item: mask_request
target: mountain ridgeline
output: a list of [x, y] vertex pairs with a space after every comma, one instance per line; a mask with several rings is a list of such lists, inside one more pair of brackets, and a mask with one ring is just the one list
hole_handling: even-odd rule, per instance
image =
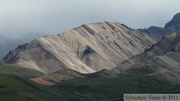
[[166, 24], [162, 29], [162, 27], [152, 26], [147, 29], [144, 29], [144, 31], [146, 31], [148, 33], [154, 38], [158, 40], [161, 40], [163, 37], [164, 36], [171, 33], [178, 31], [180, 31], [180, 13], [178, 13], [174, 15], [173, 19]]
[[134, 55], [142, 53], [146, 49], [157, 42], [148, 34], [145, 31], [132, 29], [118, 23], [108, 22], [101, 22], [99, 23], [89, 24], [80, 26], [62, 34], [52, 35], [47, 36], [34, 40], [29, 43], [22, 45], [18, 46], [15, 50], [11, 51], [3, 60], [4, 63], [19, 64], [25, 66], [28, 68], [34, 69], [46, 73], [51, 73], [59, 70], [70, 69], [77, 71], [81, 73], [91, 73], [99, 71], [103, 69], [111, 69], [117, 66], [120, 62], [125, 60]]
[[164, 35], [172, 33], [180, 30], [180, 13], [177, 13], [172, 20], [167, 23], [164, 28], [158, 27], [153, 26], [147, 29], [132, 29], [123, 24], [116, 23], [112, 22], [102, 22], [89, 24], [80, 26], [69, 31], [61, 34], [54, 35], [50, 35], [40, 38], [34, 40], [29, 43], [18, 46], [15, 50], [10, 51], [8, 55], [7, 54], [3, 60], [4, 63], [19, 64], [24, 66], [30, 68], [46, 73], [51, 73], [59, 70], [70, 69], [83, 73], [91, 73], [99, 71], [105, 69], [111, 69], [117, 66], [121, 62], [137, 54], [141, 53], [146, 49], [150, 47], [158, 41], [162, 39]]

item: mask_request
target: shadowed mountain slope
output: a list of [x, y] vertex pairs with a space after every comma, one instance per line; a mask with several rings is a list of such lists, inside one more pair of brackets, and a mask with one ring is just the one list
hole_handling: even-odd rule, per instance
[[173, 33], [169, 35], [164, 36], [162, 40], [163, 41], [161, 41], [154, 45], [150, 48], [146, 50], [148, 52], [149, 51], [154, 54], [158, 55], [162, 55], [167, 53], [170, 52], [176, 52], [180, 53], [180, 32], [177, 32]]
[[[169, 35], [167, 35], [160, 41], [156, 44], [152, 46], [152, 47], [148, 49], [143, 53], [132, 57], [125, 61], [121, 63], [121, 65], [117, 67], [112, 70], [121, 74], [125, 73], [126, 75], [127, 71], [139, 71], [144, 70], [145, 75], [151, 76], [152, 75], [156, 75], [161, 77], [172, 83], [178, 83], [179, 85], [180, 73], [180, 50], [179, 52], [180, 44], [180, 32], [176, 32]], [[137, 75], [139, 73], [134, 73], [134, 75]], [[122, 67], [123, 65], [123, 69]], [[132, 74], [133, 76], [133, 73]]]

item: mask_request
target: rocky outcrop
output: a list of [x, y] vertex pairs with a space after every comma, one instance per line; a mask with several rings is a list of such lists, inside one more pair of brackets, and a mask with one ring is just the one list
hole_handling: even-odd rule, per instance
[[157, 42], [145, 32], [141, 30], [137, 30], [131, 29], [125, 26], [118, 23], [108, 22], [100, 22], [98, 23], [83, 25], [65, 33], [56, 35], [51, 35], [36, 39], [27, 44], [21, 45], [14, 50], [10, 52], [2, 61], [6, 63], [18, 64], [47, 73], [51, 73], [59, 70], [70, 69], [83, 73], [91, 73], [105, 69], [111, 69], [117, 66], [121, 62], [134, 55], [142, 53], [145, 49], [149, 47]]
[[180, 13], [177, 13], [170, 22], [167, 23], [164, 28], [170, 30], [170, 32], [179, 31], [180, 31]]

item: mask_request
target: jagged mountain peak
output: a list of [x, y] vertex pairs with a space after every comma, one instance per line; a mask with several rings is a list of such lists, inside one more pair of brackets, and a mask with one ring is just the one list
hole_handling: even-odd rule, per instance
[[171, 21], [170, 21], [166, 24], [164, 28], [155, 26], [152, 26], [145, 30], [147, 33], [148, 33], [154, 38], [158, 40], [161, 40], [163, 37], [164, 36], [171, 33], [178, 31], [180, 31], [180, 13], [178, 13], [174, 15]]
[[173, 19], [171, 21], [166, 24], [164, 28], [174, 31], [172, 30], [180, 30], [180, 13], [176, 13], [178, 14], [174, 15]]

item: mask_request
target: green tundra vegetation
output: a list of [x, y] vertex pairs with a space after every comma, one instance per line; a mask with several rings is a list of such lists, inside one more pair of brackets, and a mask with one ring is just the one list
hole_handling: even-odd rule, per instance
[[[144, 71], [152, 72], [146, 68], [140, 70], [136, 70], [130, 71], [125, 74], [119, 75], [116, 77], [111, 78], [107, 77], [98, 76], [91, 74], [85, 75], [85, 78], [76, 78], [65, 81], [64, 82], [58, 83], [54, 86], [45, 86], [37, 84], [30, 80], [29, 79], [33, 77], [43, 76], [43, 73], [33, 70], [24, 68], [18, 65], [2, 64], [0, 67], [0, 101], [98, 101], [119, 101], [123, 100], [123, 94], [126, 93], [165, 93], [163, 92], [170, 93], [179, 93], [180, 89], [180, 85], [174, 85], [170, 83], [162, 78], [160, 78], [157, 76], [146, 76], [144, 75]], [[131, 75], [135, 73], [139, 75], [135, 75], [137, 76]]]

